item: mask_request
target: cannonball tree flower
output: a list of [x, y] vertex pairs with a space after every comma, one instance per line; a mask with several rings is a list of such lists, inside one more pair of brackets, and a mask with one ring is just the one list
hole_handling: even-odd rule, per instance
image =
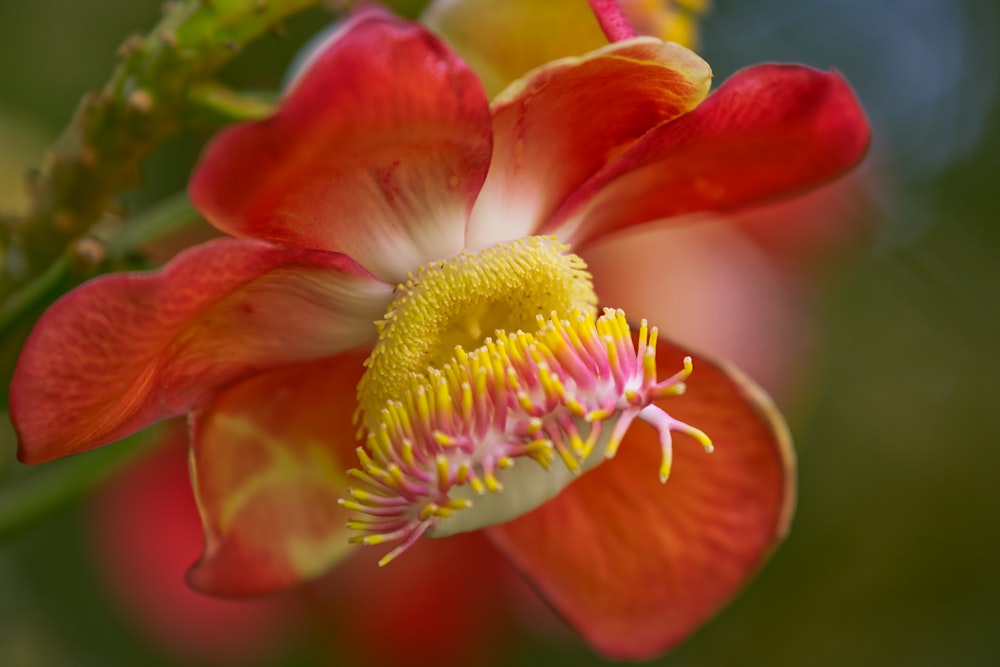
[[[402, 557], [417, 540], [479, 529], [594, 648], [611, 657], [649, 657], [676, 643], [729, 599], [785, 533], [794, 492], [787, 429], [765, 395], [740, 373], [676, 348], [651, 327], [616, 310], [598, 311], [601, 276], [589, 274], [579, 253], [616, 231], [654, 221], [751, 204], [834, 177], [860, 159], [869, 138], [866, 120], [848, 85], [837, 75], [794, 66], [763, 66], [742, 71], [709, 96], [710, 68], [685, 48], [651, 38], [632, 38], [533, 70], [489, 103], [476, 76], [456, 55], [422, 28], [371, 9], [349, 20], [305, 65], [273, 118], [228, 129], [207, 149], [190, 188], [195, 205], [228, 237], [190, 248], [157, 273], [113, 275], [94, 280], [63, 298], [42, 318], [25, 347], [12, 386], [11, 408], [24, 462], [39, 462], [106, 444], [166, 416], [191, 412], [193, 482], [206, 533], [206, 553], [189, 574], [193, 586], [222, 594], [247, 594], [278, 589], [321, 574], [351, 551], [350, 543], [386, 544], [382, 562]], [[655, 291], [659, 280], [684, 280], [665, 271], [635, 288]]]

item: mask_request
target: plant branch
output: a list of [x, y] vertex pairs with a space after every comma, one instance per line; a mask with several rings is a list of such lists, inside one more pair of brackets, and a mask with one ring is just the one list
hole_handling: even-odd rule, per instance
[[153, 149], [185, 127], [198, 97], [191, 92], [203, 88], [213, 74], [251, 41], [275, 29], [285, 18], [317, 4], [320, 0], [191, 0], [169, 3], [164, 17], [148, 36], [128, 39], [120, 50], [120, 61], [105, 87], [85, 96], [60, 139], [49, 153], [41, 170], [32, 178], [29, 188], [30, 204], [26, 215], [4, 221], [5, 254], [15, 260], [0, 263], [0, 297], [42, 274], [64, 254], [68, 245], [92, 227], [110, 207], [116, 194], [138, 184], [141, 163]]
[[183, 228], [199, 218], [186, 193], [182, 192], [158, 204], [117, 227], [108, 237], [95, 236], [82, 239], [60, 255], [42, 274], [10, 294], [0, 305], [0, 335], [4, 335], [27, 313], [48, 305], [64, 291], [89, 278], [127, 263], [142, 247]]

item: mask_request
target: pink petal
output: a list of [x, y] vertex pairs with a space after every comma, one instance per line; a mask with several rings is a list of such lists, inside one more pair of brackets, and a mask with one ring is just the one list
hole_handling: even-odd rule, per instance
[[603, 305], [622, 309], [633, 318], [646, 318], [675, 340], [695, 348], [713, 358], [731, 360], [773, 394], [785, 395], [802, 373], [804, 356], [810, 347], [812, 329], [805, 307], [803, 275], [786, 276], [777, 270], [770, 258], [727, 219], [688, 225], [654, 224], [603, 239], [591, 245], [581, 254], [593, 276], [598, 298]]
[[512, 85], [494, 101], [494, 156], [486, 182], [474, 208], [467, 243], [474, 247], [534, 234], [567, 196], [651, 129], [682, 114], [698, 104], [707, 93], [711, 75], [708, 65], [690, 50], [650, 38], [639, 38], [610, 45], [581, 58], [564, 59], [543, 67]]
[[206, 536], [205, 554], [189, 574], [189, 582], [196, 588], [217, 594], [244, 595], [280, 589], [319, 575], [354, 549], [347, 542], [349, 512], [338, 505], [338, 498], [345, 497], [349, 483], [345, 471], [356, 464], [356, 437], [352, 419], [356, 404], [353, 393], [364, 370], [365, 352], [350, 352], [330, 359], [272, 371], [230, 388], [197, 413], [193, 425], [192, 475]]
[[19, 457], [26, 463], [38, 463], [114, 441], [164, 417], [180, 414], [202, 403], [224, 385], [280, 365], [328, 356], [374, 339], [373, 321], [381, 316], [391, 296], [391, 286], [375, 281], [349, 258], [338, 254], [281, 247], [258, 241], [226, 239], [199, 245], [181, 254], [162, 271], [151, 274], [117, 274], [98, 278], [71, 292], [50, 308], [37, 324], [21, 354], [11, 387], [11, 416], [20, 439]]
[[[783, 423], [765, 395], [741, 375], [698, 360], [684, 396], [665, 400], [660, 405], [673, 416], [705, 430], [714, 439], [716, 450], [710, 455], [686, 435], [675, 436], [672, 477], [662, 485], [657, 475], [660, 453], [655, 431], [641, 422], [633, 425], [615, 458], [582, 476], [551, 502], [514, 521], [487, 529], [489, 536], [576, 630], [599, 652], [613, 658], [648, 659], [672, 647], [722, 607], [761, 564], [786, 531], [792, 507], [794, 471], [789, 439]], [[662, 377], [679, 369], [683, 352], [667, 344], [658, 345], [658, 368]]]
[[765, 65], [739, 71], [690, 113], [649, 133], [564, 202], [543, 230], [580, 245], [608, 233], [650, 221], [706, 211], [726, 211], [794, 193], [832, 179], [858, 162], [867, 150], [870, 134], [867, 119], [852, 90], [839, 74], [822, 72], [801, 66]]
[[462, 250], [466, 220], [486, 173], [492, 141], [486, 96], [475, 74], [454, 54], [419, 25], [407, 23], [379, 10], [362, 11], [324, 44], [301, 73], [275, 116], [264, 121], [227, 128], [208, 148], [191, 182], [192, 200], [214, 225], [232, 234], [267, 239], [301, 247], [331, 250], [348, 254], [381, 279], [396, 283], [417, 267]]
[[779, 265], [798, 278], [822, 274], [825, 268], [870, 236], [871, 226], [877, 217], [871, 195], [878, 187], [879, 174], [872, 169], [861, 168], [834, 182], [795, 197], [747, 209], [727, 217], [727, 222], [750, 238]]

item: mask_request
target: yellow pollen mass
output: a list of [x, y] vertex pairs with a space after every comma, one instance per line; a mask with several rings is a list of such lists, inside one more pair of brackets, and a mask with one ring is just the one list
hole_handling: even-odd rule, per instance
[[538, 316], [554, 312], [567, 313], [573, 311], [595, 313], [597, 300], [585, 262], [553, 237], [529, 237], [495, 245], [474, 252], [469, 251], [422, 267], [405, 282], [397, 286], [397, 295], [382, 320], [377, 323], [379, 339], [366, 363], [367, 370], [358, 387], [358, 404], [364, 427], [372, 432], [378, 429], [381, 407], [413, 390], [413, 378], [445, 364], [460, 350], [476, 349], [497, 332], [536, 329]]

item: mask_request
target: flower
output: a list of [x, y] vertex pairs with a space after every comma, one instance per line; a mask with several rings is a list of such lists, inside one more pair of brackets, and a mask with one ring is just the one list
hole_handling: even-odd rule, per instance
[[[373, 515], [372, 542], [483, 527], [492, 543], [597, 650], [614, 657], [648, 657], [673, 645], [727, 601], [785, 533], [793, 495], [791, 454], [783, 423], [762, 392], [735, 370], [698, 359], [692, 377], [690, 356], [642, 325], [637, 337], [619, 311], [595, 317], [602, 276], [589, 276], [579, 255], [613, 232], [656, 220], [745, 206], [834, 177], [861, 158], [869, 129], [855, 97], [840, 76], [800, 67], [771, 65], [743, 70], [707, 98], [711, 71], [693, 52], [652, 38], [630, 39], [532, 71], [489, 104], [476, 77], [459, 58], [420, 27], [371, 9], [355, 16], [306, 63], [274, 118], [228, 129], [209, 146], [191, 184], [192, 199], [216, 228], [235, 236], [192, 247], [156, 274], [101, 277], [64, 297], [42, 318], [25, 347], [13, 382], [11, 406], [23, 461], [38, 462], [105, 444], [163, 417], [191, 411], [193, 481], [206, 532], [206, 553], [189, 575], [196, 587], [231, 595], [273, 590], [317, 575], [348, 554], [347, 534], [368, 527], [348, 509]], [[709, 457], [689, 441], [670, 443], [673, 430], [707, 440], [693, 425], [710, 433], [717, 451]], [[368, 438], [357, 467], [354, 417]], [[474, 483], [503, 494], [464, 496]], [[636, 418], [655, 427], [625, 429]]]

